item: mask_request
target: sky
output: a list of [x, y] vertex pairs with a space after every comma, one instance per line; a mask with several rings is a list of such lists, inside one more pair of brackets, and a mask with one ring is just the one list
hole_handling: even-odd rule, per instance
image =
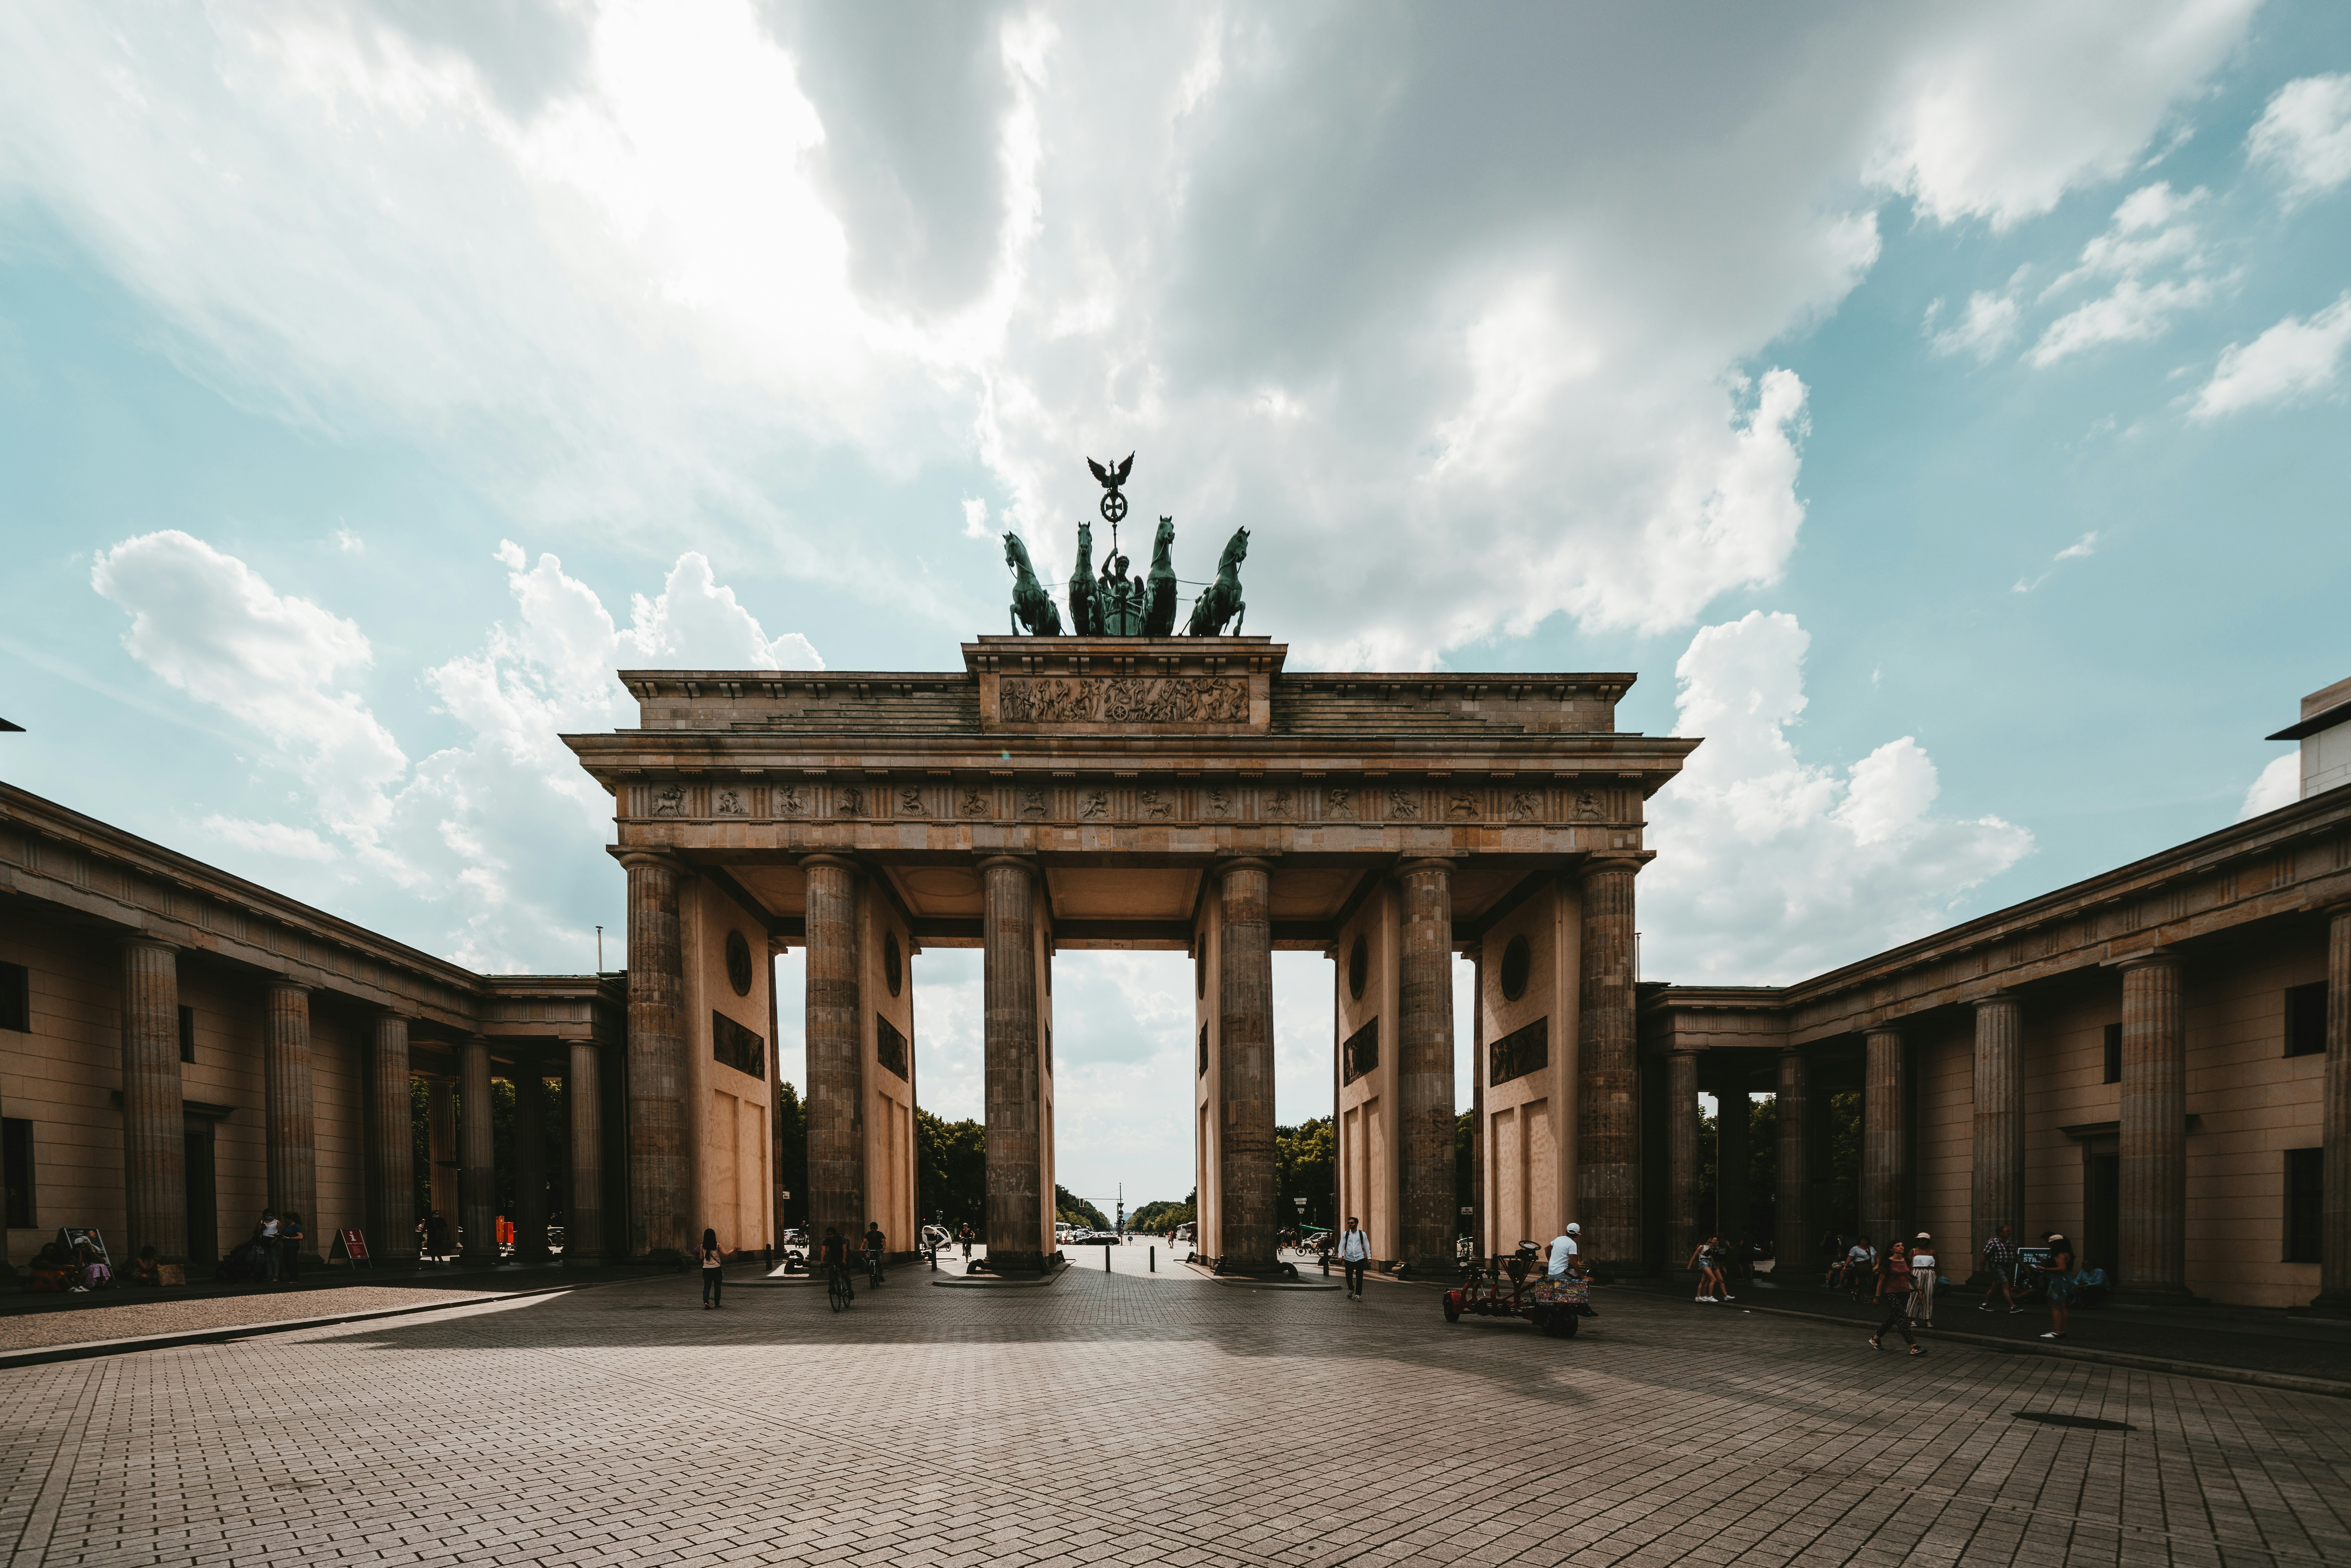
[[[609, 803], [554, 737], [632, 723], [621, 667], [952, 669], [963, 638], [1007, 627], [1003, 532], [1059, 577], [1099, 494], [1083, 461], [1135, 453], [1134, 515], [1175, 517], [1178, 572], [1202, 579], [1234, 528], [1251, 528], [1248, 628], [1288, 642], [1291, 669], [1631, 670], [1620, 727], [1705, 737], [1683, 777], [1649, 803], [1654, 862], [1639, 886], [1645, 978], [1735, 983], [1791, 981], [2091, 874], [2291, 800], [2290, 747], [2265, 742], [2306, 693], [2345, 675], [2346, 351], [2351, 351], [2351, 11], [2225, 0], [1949, 8], [1296, 5], [610, 4], [24, 5], [0, 10], [0, 778], [436, 953], [492, 971], [575, 971], [623, 960]], [[1188, 976], [1179, 955], [1079, 954], [1057, 986], [1064, 1180], [1106, 1207], [1188, 1190]], [[938, 951], [915, 963], [925, 1101], [947, 1116], [979, 1113], [977, 958]], [[1286, 954], [1276, 969], [1281, 1119], [1329, 1110], [1328, 962]]]

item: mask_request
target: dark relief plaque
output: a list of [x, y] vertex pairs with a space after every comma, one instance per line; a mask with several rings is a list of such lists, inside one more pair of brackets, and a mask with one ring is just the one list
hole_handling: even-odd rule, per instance
[[909, 1078], [907, 1040], [887, 1019], [876, 1014], [877, 1060], [881, 1066], [904, 1080]]
[[754, 1077], [765, 1077], [765, 1042], [764, 1038], [714, 1009], [712, 1028], [715, 1061]]
[[1494, 1042], [1489, 1048], [1489, 1086], [1497, 1086], [1548, 1067], [1548, 1019], [1544, 1017]]
[[1343, 1078], [1348, 1084], [1378, 1067], [1379, 1055], [1378, 1020], [1375, 1017], [1361, 1028], [1344, 1042], [1343, 1049]]

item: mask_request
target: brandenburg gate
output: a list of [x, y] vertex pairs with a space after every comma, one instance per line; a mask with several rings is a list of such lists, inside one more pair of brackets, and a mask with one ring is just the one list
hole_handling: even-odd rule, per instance
[[965, 643], [960, 673], [626, 672], [641, 727], [567, 739], [617, 802], [617, 856], [627, 869], [630, 975], [626, 1061], [631, 1253], [690, 1248], [713, 1207], [749, 1203], [767, 1132], [758, 1034], [774, 1035], [769, 951], [804, 947], [810, 1221], [910, 1237], [915, 1225], [912, 958], [926, 946], [984, 950], [987, 1239], [999, 1269], [1040, 1268], [1055, 1248], [1052, 959], [1063, 948], [1186, 950], [1196, 967], [1195, 1137], [1201, 1252], [1232, 1272], [1277, 1269], [1272, 950], [1310, 949], [1332, 957], [1342, 1206], [1366, 1222], [1377, 1257], [1447, 1269], [1456, 1233], [1453, 956], [1473, 956], [1486, 1081], [1478, 1085], [1492, 1238], [1540, 1236], [1575, 1218], [1595, 1264], [1634, 1270], [1641, 1259], [1633, 933], [1646, 798], [1673, 776], [1696, 740], [1618, 733], [1613, 709], [1635, 677], [1622, 674], [1440, 674], [1289, 673], [1284, 646], [1262, 636], [998, 636]]

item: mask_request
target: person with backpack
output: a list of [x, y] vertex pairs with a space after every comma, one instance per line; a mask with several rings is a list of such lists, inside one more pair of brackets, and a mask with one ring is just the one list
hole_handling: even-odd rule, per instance
[[1913, 1356], [1925, 1354], [1913, 1336], [1907, 1315], [1912, 1288], [1912, 1266], [1907, 1244], [1897, 1240], [1889, 1243], [1878, 1265], [1876, 1280], [1876, 1300], [1886, 1304], [1886, 1314], [1878, 1330], [1867, 1341], [1873, 1350], [1882, 1349], [1882, 1338], [1888, 1330], [1899, 1331]]
[[1337, 1249], [1343, 1266], [1348, 1300], [1361, 1301], [1365, 1272], [1370, 1258], [1367, 1236], [1359, 1227], [1357, 1218], [1350, 1216], [1345, 1220], [1345, 1231]]
[[705, 1228], [696, 1256], [701, 1268], [703, 1286], [703, 1305], [705, 1311], [720, 1309], [725, 1256], [719, 1246], [715, 1228]]

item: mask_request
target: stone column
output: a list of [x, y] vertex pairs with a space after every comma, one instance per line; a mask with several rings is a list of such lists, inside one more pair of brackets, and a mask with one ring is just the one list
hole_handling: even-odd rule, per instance
[[1809, 1092], [1807, 1061], [1801, 1052], [1783, 1051], [1777, 1060], [1776, 1108], [1777, 1164], [1775, 1176], [1774, 1279], [1783, 1283], [1792, 1278], [1801, 1278], [1811, 1260], [1813, 1240], [1808, 1214], [1809, 1177]]
[[1724, 1053], [1730, 1057], [1729, 1071], [1736, 1075], [1717, 1082], [1718, 1105], [1717, 1152], [1718, 1184], [1715, 1229], [1729, 1250], [1732, 1280], [1742, 1278], [1752, 1256], [1750, 1235], [1751, 1208], [1750, 1175], [1752, 1103], [1739, 1053]]
[[1694, 1051], [1674, 1051], [1667, 1056], [1668, 1106], [1667, 1112], [1668, 1173], [1668, 1269], [1679, 1270], [1687, 1263], [1700, 1239], [1699, 1218], [1701, 1154], [1698, 1074], [1699, 1053]]
[[[2011, 1226], [2012, 1238], [2022, 1236], [2024, 1169], [2021, 1009], [2017, 997], [2002, 991], [1975, 1003], [1972, 1096], [1972, 1149], [1970, 1191], [1970, 1233], [1963, 1244], [1971, 1261], [1970, 1283], [1981, 1288], [1991, 1282], [1981, 1265], [1983, 1245], [2001, 1225]], [[1946, 1257], [1960, 1249], [1946, 1241], [1942, 1252]]]
[[498, 1262], [496, 1222], [492, 1074], [488, 1041], [479, 1036], [468, 1038], [460, 1047], [461, 1078], [459, 1131], [459, 1200], [463, 1260], [467, 1266], [486, 1267]]
[[135, 936], [122, 943], [121, 1066], [127, 1236], [117, 1260], [134, 1259], [141, 1247], [152, 1243], [164, 1261], [186, 1261], [185, 1129], [182, 1096], [175, 950], [169, 944]]
[[365, 1162], [369, 1177], [368, 1246], [373, 1259], [385, 1263], [414, 1262], [416, 1254], [408, 1019], [392, 1012], [376, 1014], [368, 1063], [369, 1087]]
[[[861, 1236], [867, 1219], [862, 1142], [862, 1014], [858, 940], [859, 872], [853, 862], [817, 855], [800, 862], [805, 875], [806, 983], [804, 1040], [808, 1085], [808, 1216], [812, 1237], [820, 1244], [826, 1227], [838, 1227], [844, 1237]], [[995, 1153], [993, 1109], [989, 1110], [990, 1153]]]
[[[985, 1116], [987, 1139], [986, 1191], [988, 1261], [996, 1271], [1033, 1271], [1043, 1268], [1047, 1195], [1041, 1190], [1041, 1093], [1035, 943], [1036, 868], [1026, 859], [1000, 855], [980, 862], [984, 883], [983, 951]], [[816, 972], [815, 925], [810, 922], [809, 960], [811, 976]], [[811, 1169], [816, 1162], [811, 1133]]]
[[447, 1077], [436, 1076], [428, 1082], [428, 1155], [433, 1166], [428, 1175], [430, 1209], [441, 1214], [445, 1223], [455, 1228], [460, 1207], [457, 1188], [456, 1084]]
[[1641, 1272], [1638, 1082], [1635, 1008], [1635, 877], [1642, 862], [1636, 860], [1599, 858], [1587, 861], [1583, 868], [1578, 1017], [1578, 1192], [1587, 1255], [1595, 1272], [1622, 1276]]
[[2120, 1105], [2117, 1289], [2135, 1296], [2184, 1296], [2186, 1212], [2185, 1038], [2180, 962], [2175, 954], [2159, 949], [2123, 965], [2122, 1070]]
[[548, 1167], [545, 1156], [543, 1118], [545, 1113], [543, 1067], [534, 1048], [518, 1048], [511, 1079], [517, 1095], [512, 1153], [516, 1177], [516, 1260], [524, 1263], [541, 1263], [547, 1260], [548, 1194]]
[[569, 1132], [570, 1193], [565, 1218], [566, 1239], [564, 1259], [566, 1266], [592, 1267], [601, 1263], [603, 1251], [602, 1216], [601, 1113], [598, 1047], [592, 1040], [569, 1041], [566, 1092]]
[[1907, 1066], [1904, 1038], [1896, 1030], [1870, 1030], [1865, 1039], [1860, 1196], [1861, 1223], [1872, 1245], [1883, 1251], [1890, 1239], [1902, 1239], [1911, 1167], [1911, 1141], [1907, 1117]]
[[[1408, 862], [1400, 871], [1400, 931], [1397, 1090], [1401, 1150], [1399, 1245], [1403, 1258], [1417, 1271], [1437, 1277], [1448, 1277], [1456, 1269], [1454, 1241], [1458, 1228], [1450, 883], [1451, 862], [1430, 858]], [[1272, 1114], [1269, 922], [1265, 928], [1268, 1030], [1266, 1113], [1270, 1154]]]
[[2327, 982], [2322, 1112], [2322, 1235], [2321, 1292], [2312, 1304], [2330, 1315], [2351, 1315], [2351, 904], [2329, 911]]
[[628, 876], [628, 1140], [631, 1257], [667, 1257], [687, 1251], [695, 1240], [688, 1209], [692, 1189], [689, 1088], [679, 902], [684, 866], [666, 855], [635, 851], [620, 856]]
[[[1482, 1256], [1491, 1250], [1486, 1229], [1488, 1208], [1487, 1130], [1483, 1092], [1489, 1073], [1486, 1054], [1482, 944], [1466, 944], [1463, 954], [1472, 967], [1472, 1120], [1470, 1208], [1469, 1228], [1477, 1251]], [[1334, 1217], [1334, 1224], [1342, 1223], [1344, 1217]]]
[[306, 1237], [306, 1257], [319, 1254], [321, 1228], [318, 1212], [311, 1052], [308, 988], [277, 981], [267, 986], [265, 1038], [265, 1141], [268, 1204], [281, 1215], [299, 1214]]
[[[1224, 862], [1217, 869], [1221, 900], [1220, 958], [1217, 967], [1220, 1116], [1220, 1272], [1260, 1273], [1277, 1270], [1278, 1185], [1275, 1142], [1275, 1096], [1270, 953], [1270, 865], [1259, 860], [1245, 859]], [[1411, 1071], [1409, 1049], [1399, 1051], [1400, 1078]], [[1405, 1165], [1411, 1166], [1410, 1133], [1405, 1131]]]

